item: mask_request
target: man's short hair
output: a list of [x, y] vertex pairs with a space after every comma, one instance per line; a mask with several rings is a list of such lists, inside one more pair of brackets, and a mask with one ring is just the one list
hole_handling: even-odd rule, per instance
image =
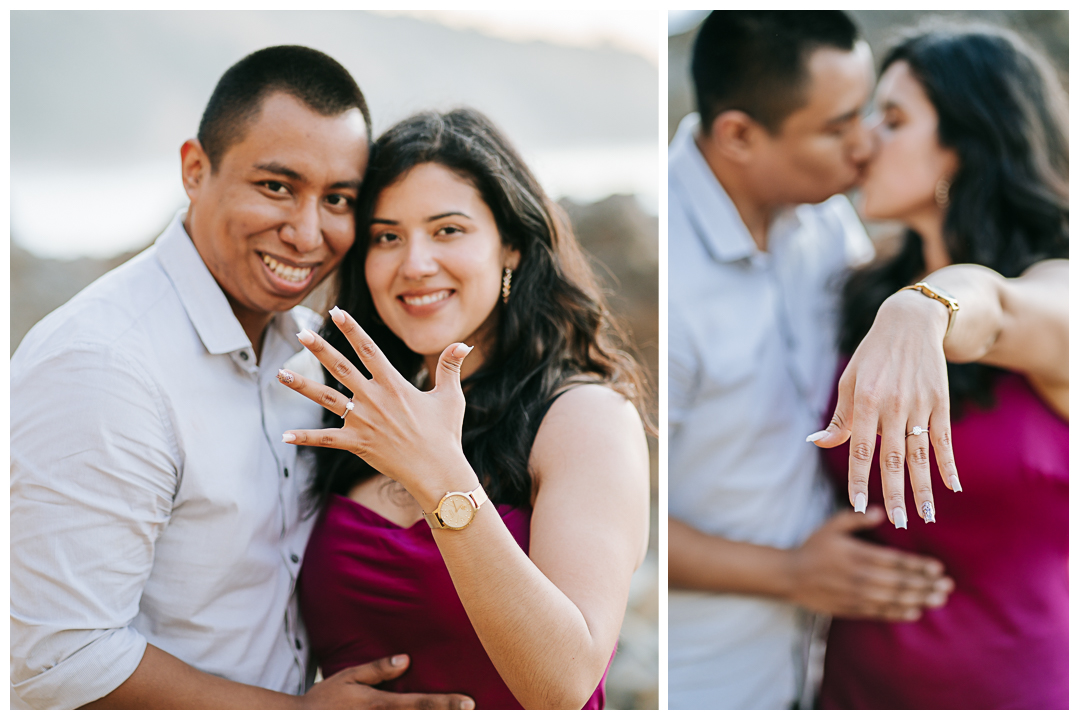
[[702, 24], [693, 47], [692, 73], [703, 132], [707, 135], [715, 118], [727, 110], [742, 110], [772, 133], [777, 133], [785, 118], [805, 103], [803, 90], [808, 76], [807, 61], [812, 52], [821, 47], [832, 47], [849, 51], [854, 49], [858, 31], [851, 19], [843, 11], [713, 11]]
[[371, 137], [371, 118], [364, 96], [349, 72], [339, 63], [324, 53], [302, 46], [276, 46], [259, 50], [243, 58], [224, 73], [209, 100], [201, 120], [197, 137], [208, 157], [214, 172], [227, 150], [242, 139], [249, 123], [256, 119], [265, 98], [274, 92], [284, 92], [296, 98], [318, 114], [329, 117], [338, 115], [356, 107], [363, 115], [369, 141]]

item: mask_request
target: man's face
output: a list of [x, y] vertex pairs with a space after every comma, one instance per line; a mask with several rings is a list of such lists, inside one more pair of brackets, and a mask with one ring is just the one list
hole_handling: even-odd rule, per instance
[[228, 148], [212, 173], [208, 158], [195, 140], [182, 147], [184, 183], [191, 202], [185, 225], [200, 255], [230, 301], [234, 312], [247, 329], [249, 321], [257, 326], [273, 313], [291, 309], [334, 269], [355, 240], [353, 208], [368, 158], [368, 142], [363, 118], [358, 108], [330, 117], [320, 115], [289, 94], [275, 93], [264, 99], [259, 116], [248, 125], [241, 140]]
[[805, 88], [806, 103], [783, 120], [777, 135], [762, 133], [755, 148], [756, 158], [747, 167], [754, 176], [754, 183], [772, 204], [816, 203], [849, 189], [855, 184], [871, 152], [871, 138], [861, 119], [862, 112], [869, 99], [873, 84], [872, 59], [867, 45], [860, 42], [852, 52], [831, 48], [819, 48], [808, 59], [809, 78]]

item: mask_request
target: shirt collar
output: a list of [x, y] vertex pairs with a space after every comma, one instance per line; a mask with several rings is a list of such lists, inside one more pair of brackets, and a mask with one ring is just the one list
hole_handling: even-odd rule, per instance
[[731, 262], [753, 256], [758, 249], [733, 203], [707, 163], [695, 141], [700, 125], [699, 115], [695, 113], [683, 118], [669, 149], [669, 172], [673, 182], [679, 185], [680, 194], [686, 199], [686, 210], [699, 238], [711, 256], [719, 262]]
[[[170, 224], [155, 242], [155, 249], [161, 265], [169, 277], [186, 312], [209, 354], [226, 354], [251, 347], [251, 343], [234, 313], [224, 293], [200, 256], [183, 224], [186, 214], [186, 208], [178, 212]], [[270, 323], [275, 325], [296, 352], [303, 347], [295, 337], [300, 327], [291, 312], [277, 314]]]

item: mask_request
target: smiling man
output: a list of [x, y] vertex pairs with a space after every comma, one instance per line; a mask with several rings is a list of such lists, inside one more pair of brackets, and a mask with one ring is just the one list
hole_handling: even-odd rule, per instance
[[11, 684], [13, 708], [131, 708], [462, 707], [471, 702], [459, 696], [398, 696], [369, 687], [404, 672], [408, 659], [399, 657], [344, 671], [311, 688], [315, 669], [308, 664], [306, 635], [297, 612], [294, 588], [312, 521], [302, 500], [308, 473], [307, 458], [279, 440], [284, 429], [318, 424], [318, 407], [277, 384], [276, 373], [303, 350], [295, 335], [319, 320], [297, 304], [331, 273], [354, 242], [353, 204], [368, 160], [370, 120], [363, 95], [344, 67], [325, 55], [307, 48], [290, 46], [262, 49], [239, 62], [223, 75], [207, 106], [197, 138], [182, 146], [182, 178], [191, 205], [174, 219], [152, 248], [101, 279], [38, 324], [26, 337], [11, 361]]

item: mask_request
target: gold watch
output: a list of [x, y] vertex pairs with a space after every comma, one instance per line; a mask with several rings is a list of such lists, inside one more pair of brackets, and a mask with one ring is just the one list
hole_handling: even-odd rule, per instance
[[955, 316], [959, 309], [958, 301], [953, 297], [934, 287], [924, 282], [917, 283], [900, 289], [902, 290], [915, 290], [930, 298], [937, 300], [946, 306], [949, 311], [949, 318], [946, 332], [944, 338], [948, 337], [954, 323]]
[[478, 509], [488, 498], [482, 484], [470, 492], [447, 492], [440, 501], [436, 509], [431, 514], [424, 512], [423, 516], [432, 529], [443, 529], [460, 530], [465, 528], [472, 522]]

